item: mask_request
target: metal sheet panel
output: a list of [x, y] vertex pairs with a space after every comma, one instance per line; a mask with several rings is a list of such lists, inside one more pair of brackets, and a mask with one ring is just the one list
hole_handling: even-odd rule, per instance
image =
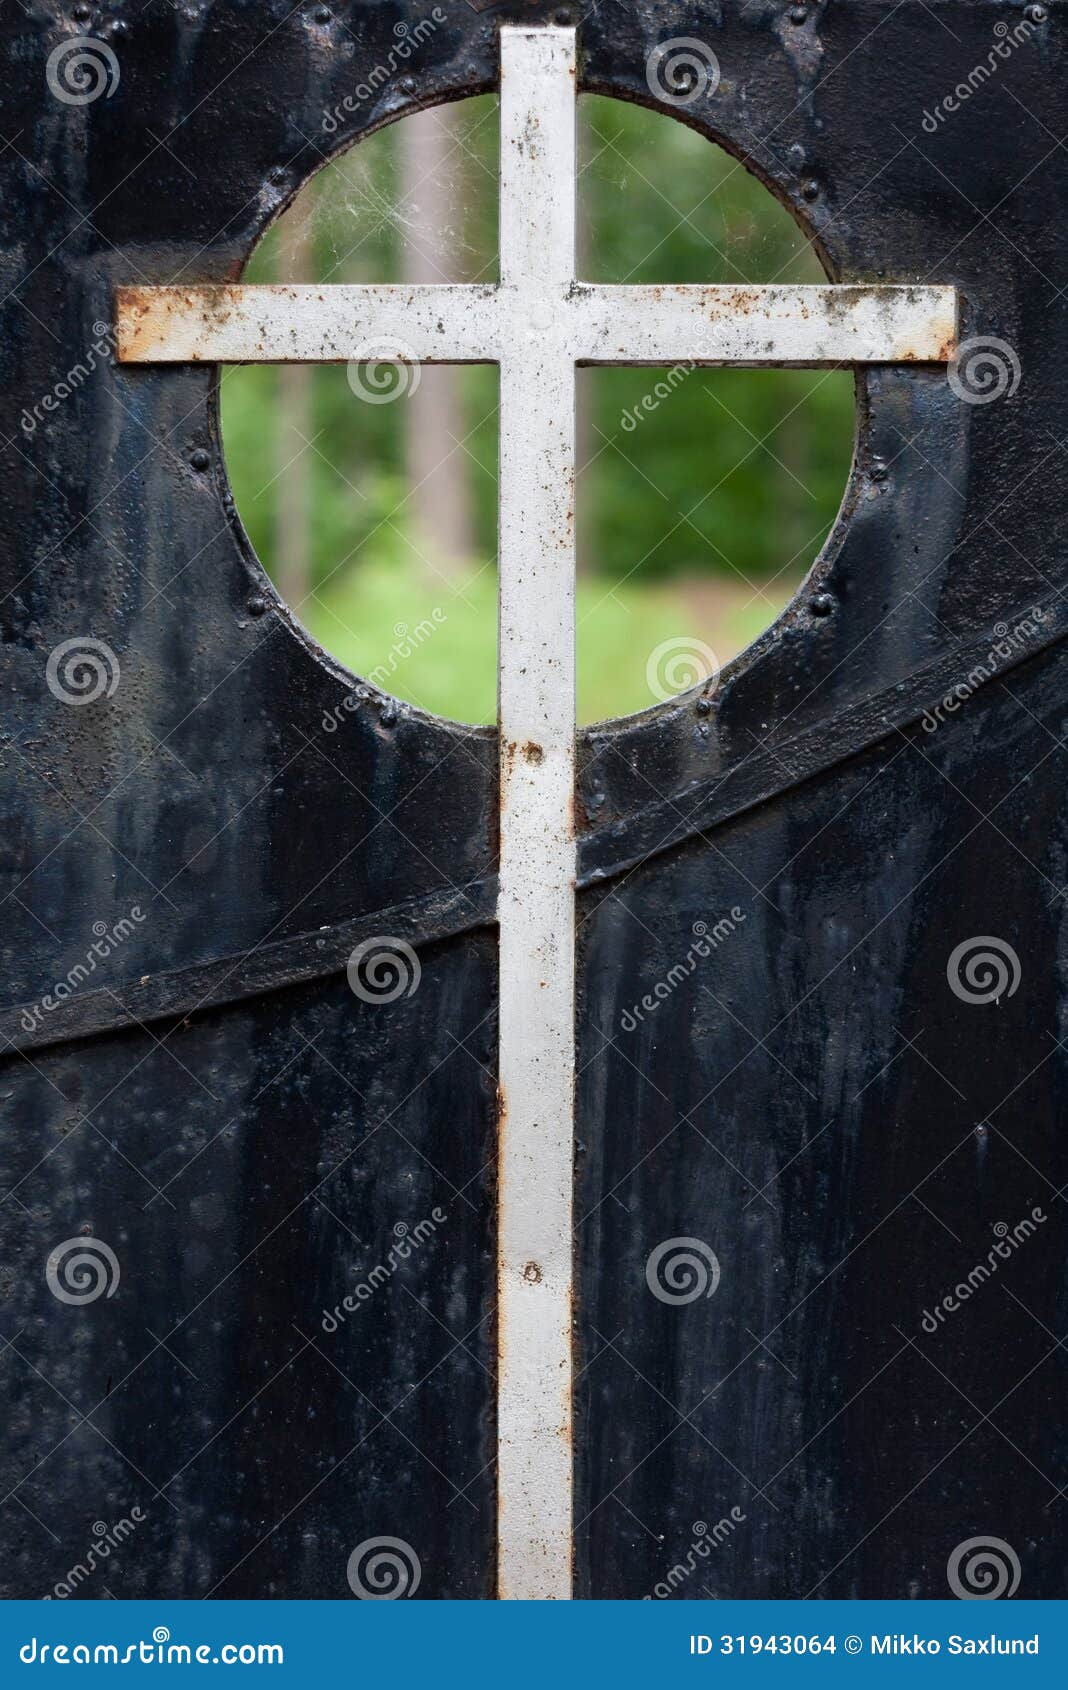
[[518, 1599], [566, 1598], [571, 1594], [574, 1049], [575, 438], [576, 366], [580, 361], [832, 364], [843, 361], [946, 361], [955, 350], [956, 298], [953, 288], [597, 288], [576, 282], [576, 36], [573, 28], [504, 28], [501, 33], [501, 284], [497, 287], [124, 289], [117, 300], [118, 356], [125, 362], [354, 360], [372, 353], [389, 360], [492, 360], [501, 364], [499, 732], [500, 736], [500, 1080], [498, 1262], [498, 1591]]
[[[665, 40], [708, 38], [724, 71], [681, 115], [750, 161], [814, 234], [836, 282], [952, 285], [964, 301], [954, 374], [924, 365], [859, 374], [858, 457], [840, 524], [802, 596], [716, 690], [580, 736], [576, 818], [584, 891], [578, 965], [580, 1024], [576, 1591], [582, 1596], [690, 1595], [690, 1552], [705, 1595], [943, 1595], [953, 1549], [986, 1531], [1019, 1557], [1023, 1595], [1064, 1594], [1055, 1524], [1068, 1469], [1062, 1423], [1064, 1222], [1063, 973], [1062, 640], [1016, 633], [1063, 586], [1056, 443], [1067, 431], [1054, 280], [1068, 265], [1062, 217], [1065, 49], [1055, 10], [1017, 38], [990, 85], [948, 117], [942, 97], [991, 50], [988, 12], [868, 0], [787, 17], [725, 6], [619, 4], [582, 18], [580, 86], [674, 109], [648, 82]], [[49, 98], [44, 68], [70, 27], [57, 0], [0, 23], [9, 251], [0, 358], [11, 418], [2, 455], [6, 739], [2, 746], [9, 1006], [30, 1006], [85, 957], [84, 918], [116, 923], [141, 896], [152, 913], [120, 952], [119, 1021], [5, 1060], [6, 1592], [40, 1596], [79, 1558], [87, 1530], [145, 1500], [150, 1522], [108, 1573], [116, 1595], [353, 1595], [346, 1559], [372, 1538], [403, 1539], [420, 1560], [420, 1596], [488, 1595], [494, 1588], [493, 1194], [495, 945], [453, 902], [466, 885], [493, 890], [498, 745], [367, 695], [328, 743], [316, 728], [352, 686], [292, 625], [248, 551], [225, 490], [210, 370], [119, 367], [86, 351], [118, 285], [234, 281], [257, 235], [321, 158], [322, 111], [339, 110], [338, 147], [420, 103], [494, 86], [499, 15], [451, 7], [408, 88], [393, 79], [352, 107], [352, 64], [305, 14], [276, 29], [238, 0], [130, 25], [118, 91], [83, 110]], [[427, 1161], [455, 1187], [459, 1228], [324, 1358], [301, 1347], [322, 1305], [382, 1245]], [[313, 935], [397, 909], [426, 916], [421, 985], [396, 1018], [347, 996], [336, 971], [308, 974]], [[1049, 1216], [999, 1281], [930, 1337], [922, 1315], [1035, 1203]], [[60, 703], [42, 681], [50, 652], [86, 633], [118, 658], [120, 684], [84, 710]], [[114, 1249], [122, 1281], [87, 1307], [59, 1303], [45, 1277], [57, 1247], [88, 1234]], [[1015, 950], [1021, 969], [999, 1002], [966, 1003], [947, 978], [961, 943], [986, 934]], [[418, 5], [360, 8], [360, 62], [381, 63]], [[679, 1240], [706, 1276], [693, 1302], [664, 1303], [649, 1286]], [[641, 1001], [693, 946], [697, 922], [716, 961], [649, 1013]], [[1006, 361], [990, 403], [964, 383], [975, 349]], [[282, 950], [259, 981], [249, 955], [292, 940], [303, 985], [286, 988]], [[183, 1008], [147, 1035], [130, 1020], [142, 992]], [[987, 678], [961, 701], [954, 660]], [[231, 960], [250, 997], [226, 999]]]

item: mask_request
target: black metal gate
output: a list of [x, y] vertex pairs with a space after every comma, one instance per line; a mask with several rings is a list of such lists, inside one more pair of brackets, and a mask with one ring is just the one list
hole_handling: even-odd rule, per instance
[[[858, 371], [858, 452], [842, 518], [801, 598], [715, 689], [579, 736], [579, 832], [575, 1594], [584, 1597], [937, 1596], [981, 1584], [1043, 1598], [1067, 1594], [1059, 1541], [1068, 1453], [1058, 1414], [1064, 1388], [1063, 899], [1062, 537], [1065, 26], [1062, 7], [865, 0], [850, 4], [412, 4], [34, 2], [0, 24], [4, 433], [4, 901], [2, 1354], [7, 1595], [490, 1597], [495, 1591], [496, 735], [435, 722], [369, 690], [333, 737], [319, 730], [353, 686], [292, 624], [251, 553], [226, 490], [212, 368], [126, 368], [113, 360], [116, 288], [234, 281], [256, 237], [325, 156], [321, 112], [339, 115], [331, 153], [414, 105], [493, 89], [501, 22], [578, 24], [581, 88], [656, 104], [647, 66], [666, 39], [709, 42], [723, 73], [710, 99], [664, 105], [745, 159], [812, 230], [835, 282], [953, 285], [962, 309], [957, 363]], [[402, 942], [403, 991], [356, 996], [344, 973], [355, 948], [384, 934]], [[345, 95], [428, 17], [414, 65], [355, 103]]]

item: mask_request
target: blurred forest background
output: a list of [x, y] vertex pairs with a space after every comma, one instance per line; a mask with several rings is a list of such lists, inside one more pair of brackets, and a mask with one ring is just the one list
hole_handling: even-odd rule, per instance
[[[223, 372], [223, 434], [235, 498], [257, 553], [284, 597], [314, 637], [350, 669], [420, 707], [470, 723], [495, 719], [497, 372], [488, 368], [358, 367], [247, 367]], [[679, 642], [674, 684], [694, 683], [754, 639], [792, 596], [835, 517], [850, 466], [854, 424], [853, 384], [849, 372], [694, 370], [604, 369], [579, 371], [579, 719], [590, 722], [645, 708], [662, 695], [648, 661], [664, 641]], [[390, 282], [493, 281], [497, 274], [497, 99], [485, 97], [417, 114], [382, 130], [321, 171], [262, 242], [245, 274], [248, 281]], [[788, 213], [735, 160], [671, 118], [611, 100], [583, 96], [581, 102], [580, 276], [615, 283], [822, 281], [820, 266]]]

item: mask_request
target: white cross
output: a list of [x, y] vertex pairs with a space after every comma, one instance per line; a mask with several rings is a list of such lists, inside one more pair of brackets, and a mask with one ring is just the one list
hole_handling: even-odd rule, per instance
[[505, 26], [501, 31], [501, 159], [500, 284], [493, 286], [250, 286], [119, 289], [117, 306], [119, 359], [128, 363], [348, 362], [370, 344], [392, 361], [497, 363], [500, 367], [500, 1050], [498, 1493], [499, 1595], [514, 1598], [569, 1598], [572, 1590], [572, 1337], [575, 839], [572, 815], [575, 724], [575, 372], [577, 364], [832, 365], [948, 361], [955, 351], [956, 291], [939, 287], [593, 286], [576, 280], [576, 38], [571, 28]]

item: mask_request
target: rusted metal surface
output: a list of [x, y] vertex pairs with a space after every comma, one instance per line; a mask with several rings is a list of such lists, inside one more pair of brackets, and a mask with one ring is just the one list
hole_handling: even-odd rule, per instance
[[[670, 793], [696, 794], [633, 839], [636, 865], [626, 881], [581, 893], [579, 937], [577, 1593], [585, 1598], [944, 1597], [953, 1549], [981, 1533], [1004, 1541], [1020, 1560], [1020, 1594], [1063, 1595], [1059, 1534], [1068, 1447], [1057, 1414], [1066, 1381], [1062, 1290], [1066, 1253], [1065, 1065], [1047, 1031], [1063, 1026], [1065, 812], [1061, 793], [1064, 642], [1038, 648], [1010, 673], [1000, 670], [1020, 619], [1064, 591], [1055, 472], [1037, 440], [1066, 434], [1059, 309], [1045, 289], [1068, 259], [1054, 206], [1066, 183], [1046, 132], [1065, 133], [1066, 35], [1060, 8], [935, 135], [923, 118], [990, 50], [997, 16], [979, 5], [860, 4], [808, 7], [800, 25], [784, 9], [729, 5], [712, 25], [705, 7], [628, 15], [612, 45], [631, 59], [665, 36], [705, 39], [724, 72], [715, 96], [688, 107], [687, 118], [757, 164], [818, 237], [831, 275], [847, 282], [912, 279], [956, 285], [962, 301], [961, 342], [1000, 341], [1025, 373], [985, 406], [963, 402], [934, 370], [873, 371], [858, 381], [858, 455], [839, 525], [796, 602], [697, 706], [692, 696], [646, 719], [592, 729], [579, 743], [580, 856]], [[768, 799], [704, 839], [683, 832], [743, 787], [770, 745], [832, 755], [870, 713], [871, 749], [770, 797], [803, 763], [765, 764]], [[931, 1335], [922, 1317], [1036, 1201], [1049, 1218], [1004, 1276]], [[1023, 976], [1014, 994], [983, 1006], [953, 993], [949, 962], [962, 940], [992, 934], [1017, 951]], [[689, 1302], [661, 1302], [648, 1285], [649, 1261], [665, 1242], [690, 1239], [716, 1254], [720, 1269]], [[930, 664], [944, 676], [941, 716], [896, 732], [893, 703]], [[619, 86], [587, 44], [587, 86]], [[623, 78], [634, 99], [648, 97], [637, 67]], [[960, 704], [977, 668], [991, 678]], [[730, 1535], [704, 1549], [722, 1519]]]
[[[1068, 605], [1061, 594], [1007, 611], [1003, 619], [892, 687], [802, 733], [770, 739], [766, 750], [745, 760], [725, 778], [710, 776], [633, 810], [625, 824], [584, 830], [579, 844], [577, 886], [587, 889], [626, 875], [635, 865], [711, 833], [756, 807], [776, 799], [886, 739], [887, 735], [933, 718], [966, 673], [971, 696], [1003, 680], [1017, 668], [1068, 638]], [[118, 981], [55, 1006], [45, 1020], [36, 1004], [26, 1003], [0, 1010], [0, 1038], [5, 1049], [32, 1050], [146, 1023], [209, 1013], [213, 1008], [343, 972], [355, 945], [382, 931], [410, 940], [437, 941], [497, 923], [497, 876], [470, 881], [459, 893], [435, 894], [237, 955], [220, 956], [177, 971]], [[1006, 628], [1015, 631], [1011, 650], [1004, 650]], [[1002, 647], [996, 666], [988, 665], [992, 648]]]
[[0, 1010], [0, 1039], [4, 1050], [34, 1050], [106, 1032], [210, 1012], [221, 1005], [232, 1004], [344, 972], [354, 949], [379, 935], [421, 945], [496, 924], [496, 877], [491, 874], [457, 891], [436, 892], [347, 921], [258, 946], [237, 955], [220, 955], [177, 970], [145, 974], [135, 979], [117, 978], [94, 990], [91, 973], [78, 983], [81, 989]]
[[383, 362], [497, 362], [509, 325], [496, 306], [497, 288], [477, 285], [365, 286], [235, 285], [202, 288], [121, 287], [116, 294], [117, 355], [120, 361], [159, 363], [349, 362], [360, 353]]
[[498, 1185], [498, 1594], [515, 1599], [567, 1598], [572, 1589], [572, 1215], [574, 1072], [575, 374], [579, 362], [836, 365], [842, 362], [947, 362], [955, 350], [957, 303], [953, 288], [594, 287], [576, 280], [576, 33], [571, 28], [504, 26], [501, 35], [501, 279], [498, 287], [224, 287], [120, 290], [115, 304], [120, 362], [353, 361], [373, 350], [389, 361], [493, 361], [501, 366], [499, 729], [500, 735], [500, 997]]
[[573, 1451], [572, 1413], [573, 1179], [575, 1056], [575, 580], [576, 380], [574, 359], [558, 339], [561, 320], [553, 299], [574, 279], [576, 247], [576, 49], [573, 29], [501, 30], [501, 302], [508, 315], [501, 369], [499, 590], [500, 874], [500, 1088], [498, 1252], [498, 1595], [510, 1599], [569, 1599], [572, 1593]]
[[853, 363], [947, 363], [955, 356], [958, 304], [953, 287], [873, 287], [597, 286], [539, 276], [526, 281], [506, 273], [500, 286], [456, 285], [409, 287], [231, 285], [205, 288], [122, 288], [116, 298], [117, 354], [121, 362], [348, 362], [361, 351], [384, 362], [503, 362], [520, 332], [531, 335], [530, 308], [544, 316], [544, 327], [533, 331], [572, 363], [669, 365], [681, 359], [700, 365], [827, 367]]
[[[1057, 304], [1036, 279], [1065, 272], [1061, 135], [1068, 67], [1058, 12], [935, 137], [922, 120], [990, 46], [990, 8], [869, 0], [787, 16], [731, 0], [722, 7], [622, 3], [581, 17], [579, 86], [655, 104], [647, 66], [666, 38], [709, 38], [724, 75], [684, 116], [749, 161], [813, 232], [837, 283], [954, 286], [964, 303], [959, 337], [1009, 343], [1025, 378], [1004, 402], [970, 407], [929, 364], [859, 373], [858, 457], [842, 518], [804, 593], [716, 690], [580, 736], [576, 811], [580, 873], [575, 1590], [584, 1597], [648, 1595], [702, 1520], [745, 1516], [705, 1576], [719, 1596], [944, 1594], [946, 1554], [985, 1528], [1016, 1546], [1027, 1596], [1063, 1595], [1054, 1528], [1068, 1454], [1060, 1424], [1065, 1188], [1063, 1022], [1062, 644], [1024, 639], [932, 734], [919, 715], [982, 660], [981, 641], [1063, 587], [1055, 448], [1066, 429]], [[211, 371], [90, 364], [61, 404], [53, 399], [126, 284], [234, 283], [257, 235], [324, 155], [413, 106], [495, 86], [500, 19], [552, 21], [556, 6], [450, 7], [406, 89], [393, 77], [352, 103], [353, 75], [383, 61], [417, 4], [344, 5], [333, 22], [219, 0], [205, 13], [110, 11], [124, 75], [115, 96], [78, 109], [48, 96], [44, 66], [72, 25], [54, 0], [0, 21], [7, 219], [0, 361], [11, 415], [3, 457], [6, 1003], [30, 1005], [80, 962], [96, 920], [113, 926], [139, 897], [151, 912], [113, 961], [125, 981], [155, 980], [423, 899], [430, 918], [418, 993], [386, 1008], [363, 1005], [332, 975], [227, 1005], [213, 976], [182, 1020], [8, 1057], [4, 1069], [5, 1591], [40, 1596], [73, 1563], [93, 1520], [147, 1510], [133, 1553], [108, 1568], [120, 1595], [347, 1595], [346, 1557], [367, 1536], [403, 1537], [420, 1554], [420, 1597], [485, 1596], [494, 1592], [495, 948], [485, 930], [438, 938], [436, 894], [494, 878], [497, 744], [369, 696], [328, 743], [316, 727], [352, 686], [293, 626], [250, 554], [224, 487]], [[999, 1288], [923, 1347], [916, 1312], [959, 1278], [999, 1224], [1048, 1199], [1048, 1223]], [[429, 1212], [444, 1191], [451, 1223], [436, 1246], [327, 1342], [320, 1321], [401, 1222]], [[124, 1272], [118, 1292], [79, 1311], [56, 1303], [43, 1270], [59, 1242], [88, 1232], [114, 1245]], [[949, 992], [946, 959], [968, 934], [993, 933], [1021, 952], [1024, 983], [987, 1010]], [[60, 703], [43, 683], [48, 654], [83, 633], [115, 651], [122, 679], [84, 710]], [[672, 1308], [648, 1291], [649, 1257], [680, 1236], [718, 1254], [715, 1295]], [[746, 916], [694, 980], [625, 1033], [623, 1020], [694, 941], [736, 907]]]

